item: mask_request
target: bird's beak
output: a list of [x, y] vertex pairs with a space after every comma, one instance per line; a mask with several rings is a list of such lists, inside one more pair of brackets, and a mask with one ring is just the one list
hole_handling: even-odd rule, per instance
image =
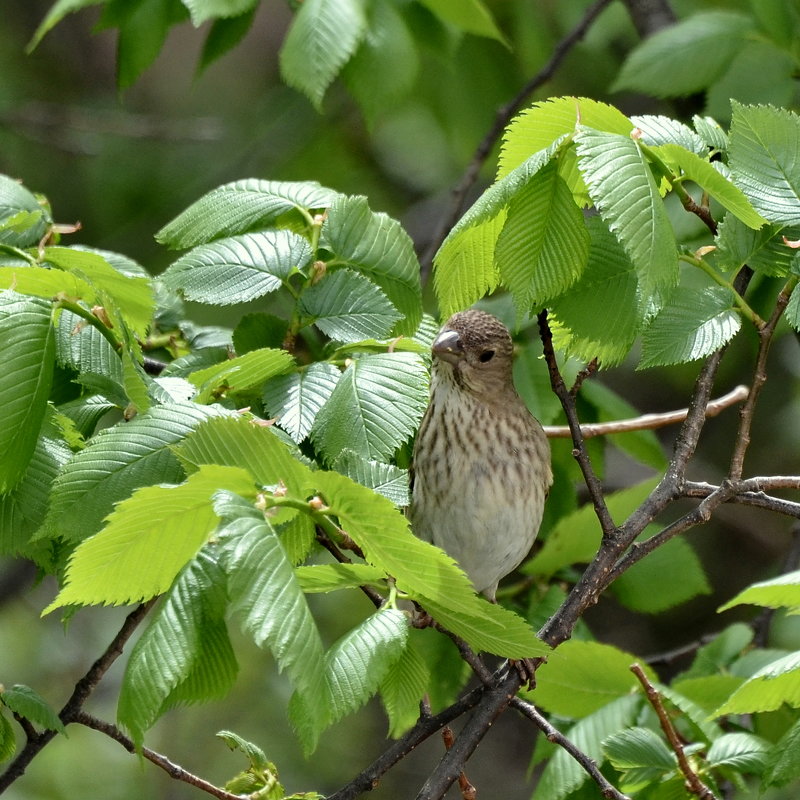
[[443, 330], [434, 341], [432, 347], [433, 355], [452, 364], [456, 363], [463, 357], [464, 352], [458, 332], [451, 330]]

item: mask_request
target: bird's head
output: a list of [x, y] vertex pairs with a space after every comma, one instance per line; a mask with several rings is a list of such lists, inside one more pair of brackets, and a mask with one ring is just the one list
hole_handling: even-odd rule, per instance
[[497, 318], [483, 311], [472, 309], [452, 315], [442, 328], [433, 343], [434, 371], [450, 374], [458, 386], [487, 401], [505, 396], [509, 390], [513, 391], [512, 372], [513, 343], [508, 330]]

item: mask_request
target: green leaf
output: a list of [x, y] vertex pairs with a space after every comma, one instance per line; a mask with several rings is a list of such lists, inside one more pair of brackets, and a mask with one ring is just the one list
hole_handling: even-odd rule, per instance
[[522, 191], [516, 194], [509, 204], [505, 223], [496, 243], [495, 258], [502, 284], [512, 293], [519, 318], [532, 309], [561, 293], [575, 282], [585, 268], [589, 247], [589, 235], [584, 224], [582, 212], [575, 204], [568, 186], [559, 175], [557, 164], [551, 161], [530, 180]]
[[333, 463], [333, 468], [360, 484], [369, 488], [391, 500], [394, 505], [403, 508], [409, 504], [409, 482], [408, 471], [394, 465], [363, 458], [353, 451], [345, 449], [339, 455]]
[[55, 1], [38, 27], [26, 48], [27, 53], [32, 52], [38, 45], [44, 36], [67, 15], [86, 7], [99, 4], [106, 0], [57, 0]]
[[613, 734], [603, 741], [603, 748], [612, 765], [616, 768], [622, 770], [643, 767], [655, 768], [661, 771], [667, 772], [676, 768], [676, 760], [674, 755], [662, 738], [651, 729], [640, 727], [632, 727]]
[[250, 10], [235, 17], [215, 19], [209, 29], [199, 58], [197, 72], [201, 73], [209, 66], [235, 47], [251, 29], [258, 6], [257, 1]]
[[268, 414], [276, 418], [279, 425], [298, 443], [305, 439], [309, 433], [320, 410], [331, 397], [341, 374], [338, 368], [332, 364], [324, 362], [314, 362], [306, 368], [284, 375], [277, 376], [267, 381], [264, 388], [263, 400]]
[[131, 497], [117, 504], [102, 531], [78, 545], [67, 566], [65, 586], [43, 614], [63, 605], [122, 604], [146, 600], [167, 590], [178, 573], [197, 553], [217, 525], [218, 519], [212, 507], [212, 495], [222, 488], [244, 495], [255, 495], [252, 478], [245, 470], [235, 467], [205, 465], [179, 486], [150, 486], [137, 489]]
[[759, 670], [730, 696], [714, 713], [715, 717], [727, 714], [750, 713], [775, 710], [785, 703], [794, 708], [800, 707], [800, 652], [795, 652], [776, 660]]
[[320, 281], [303, 292], [299, 304], [300, 313], [308, 318], [330, 338], [339, 342], [355, 342], [370, 338], [384, 338], [389, 336], [393, 327], [402, 317], [378, 286], [366, 277], [347, 268], [327, 273]]
[[[566, 566], [576, 563], [587, 563], [594, 557], [600, 544], [601, 530], [595, 512], [590, 503], [561, 519], [554, 529], [550, 532], [542, 547], [535, 556], [526, 563], [523, 570], [526, 574], [549, 576]], [[613, 518], [620, 524], [639, 506], [655, 487], [658, 479], [652, 479], [606, 496], [607, 506]]]
[[557, 335], [564, 338], [563, 345], [568, 353], [588, 362], [596, 357], [605, 366], [612, 366], [620, 362], [628, 353], [641, 326], [644, 314], [638, 296], [638, 282], [634, 266], [618, 240], [598, 215], [585, 220], [590, 236], [588, 259], [584, 272], [579, 279], [567, 292], [551, 301], [549, 308], [558, 323]]
[[302, 566], [295, 568], [295, 576], [303, 592], [308, 593], [323, 593], [348, 588], [353, 588], [365, 585], [384, 587], [386, 576], [383, 570], [367, 564], [334, 563], [317, 565]]
[[[671, 686], [657, 685], [658, 691], [677, 708], [692, 725], [701, 737], [710, 742], [714, 741], [723, 734], [723, 729], [718, 725], [710, 721], [708, 715], [709, 711], [716, 706], [713, 699], [713, 693], [721, 688], [712, 682], [718, 678], [727, 679], [731, 677], [718, 675], [711, 678], [702, 678], [676, 682]], [[709, 694], [704, 693], [702, 706], [676, 689], [684, 689], [688, 687], [692, 690], [710, 689]], [[730, 683], [727, 683], [728, 691], [724, 693], [721, 699], [727, 697], [730, 692]], [[698, 682], [708, 682], [703, 686]]]
[[678, 283], [678, 265], [675, 237], [656, 185], [644, 155], [636, 142], [627, 136], [602, 132], [581, 126], [576, 136], [579, 166], [592, 200], [611, 230], [619, 240], [637, 271], [640, 289], [644, 294], [644, 302], [658, 301], [658, 293]]
[[415, 537], [409, 529], [408, 520], [385, 498], [335, 472], [317, 472], [314, 477], [318, 488], [329, 508], [328, 513], [338, 518], [340, 525], [362, 549], [368, 562], [378, 566], [396, 579], [398, 588], [417, 600], [445, 627], [463, 638], [474, 648], [511, 658], [521, 658], [550, 652], [521, 618], [500, 606], [488, 603], [476, 595], [467, 577], [443, 551]]
[[189, 10], [192, 23], [195, 27], [199, 27], [206, 21], [218, 18], [229, 18], [238, 16], [248, 11], [257, 4], [258, 0], [180, 0]]
[[422, 316], [420, 269], [411, 238], [397, 221], [383, 213], [372, 212], [365, 197], [347, 197], [339, 195], [332, 203], [322, 229], [321, 245], [333, 253], [336, 260], [366, 275], [380, 287], [394, 306], [405, 318], [394, 327], [394, 335], [413, 335], [419, 326]]
[[326, 724], [329, 718], [328, 701], [323, 690], [324, 686], [323, 645], [303, 592], [277, 534], [266, 519], [242, 517], [226, 526], [223, 533], [223, 565], [228, 577], [228, 590], [232, 612], [238, 616], [242, 629], [259, 646], [269, 649], [281, 670], [286, 670], [294, 687], [308, 705], [313, 704], [315, 718], [320, 725]]
[[119, 695], [117, 717], [140, 747], [145, 733], [165, 710], [176, 705], [210, 700], [224, 696], [233, 685], [238, 669], [224, 620], [227, 601], [225, 575], [207, 548], [184, 568], [155, 612], [130, 654]]
[[581, 124], [602, 131], [628, 136], [634, 127], [631, 121], [615, 107], [592, 99], [580, 97], [561, 97], [536, 103], [519, 114], [505, 130], [499, 159], [498, 180], [507, 175], [525, 162], [532, 154], [549, 147], [562, 136], [575, 133], [577, 126]]
[[800, 117], [789, 111], [768, 106], [746, 106], [732, 102], [733, 113], [730, 131], [729, 163], [734, 179], [758, 213], [771, 222], [787, 225], [800, 225]]
[[110, 381], [122, 391], [124, 379], [122, 362], [119, 355], [110, 343], [95, 326], [86, 324], [82, 318], [63, 308], [58, 317], [58, 322], [55, 332], [56, 359], [59, 364], [75, 370], [81, 375], [89, 373]]
[[174, 249], [193, 247], [220, 237], [243, 233], [259, 227], [265, 227], [274, 223], [287, 212], [298, 211], [307, 212], [313, 209], [327, 208], [337, 194], [315, 182], [283, 182], [254, 179], [245, 179], [222, 185], [201, 197], [155, 234], [158, 241]]
[[5, 714], [0, 713], [0, 763], [9, 759], [13, 756], [16, 750], [16, 742], [14, 730], [10, 722]]
[[708, 762], [711, 767], [730, 767], [740, 773], [761, 775], [765, 769], [769, 751], [771, 747], [769, 742], [758, 736], [744, 732], [725, 733], [713, 742], [706, 756]]
[[726, 133], [719, 124], [713, 117], [694, 115], [692, 119], [697, 132], [708, 148], [714, 149], [722, 151], [727, 151], [728, 145], [728, 138]]
[[667, 162], [680, 168], [683, 177], [696, 183], [722, 205], [726, 209], [750, 228], [757, 229], [766, 224], [766, 219], [757, 213], [743, 192], [720, 172], [708, 161], [676, 144], [665, 144], [653, 149]]
[[699, 291], [682, 287], [674, 291], [669, 301], [643, 335], [642, 356], [637, 368], [642, 369], [649, 367], [683, 363], [705, 357], [729, 342], [741, 327], [741, 317], [735, 307], [732, 290], [718, 285]]
[[684, 123], [662, 115], [637, 115], [630, 118], [632, 124], [642, 132], [641, 141], [648, 145], [653, 146], [663, 145], [671, 143], [677, 145], [699, 156], [707, 157], [708, 151], [707, 146], [703, 139]]
[[748, 603], [770, 608], [793, 607], [800, 607], [800, 571], [795, 571], [778, 576], [773, 579], [752, 584], [718, 609], [721, 612], [740, 604]]
[[767, 755], [766, 769], [762, 777], [764, 786], [783, 786], [800, 777], [800, 720], [797, 720], [773, 747]]
[[362, 0], [305, 0], [296, 13], [280, 51], [280, 67], [282, 76], [286, 83], [305, 94], [316, 108], [320, 110], [323, 97], [327, 89], [356, 50], [366, 30], [367, 22]]
[[207, 421], [189, 434], [181, 444], [172, 450], [185, 466], [198, 470], [205, 464], [217, 464], [233, 467], [237, 466], [247, 470], [255, 482], [263, 486], [275, 486], [282, 483], [294, 494], [305, 497], [311, 478], [311, 472], [290, 450], [272, 430], [242, 417], [225, 417]]
[[28, 247], [36, 245], [42, 238], [52, 221], [48, 212], [38, 201], [34, 195], [18, 182], [0, 173], [0, 244], [6, 244], [15, 247]]
[[25, 265], [26, 266], [0, 267], [0, 288], [11, 289], [21, 294], [37, 296], [49, 300], [61, 293], [65, 296], [71, 298], [82, 299], [95, 305], [97, 296], [97, 291], [85, 281], [75, 275], [55, 269]]
[[398, 447], [413, 435], [424, 412], [428, 399], [428, 377], [424, 362], [417, 354], [398, 352], [363, 356], [354, 360], [341, 376], [328, 401], [318, 413], [311, 431], [312, 440], [328, 462], [332, 462], [344, 449], [350, 449], [368, 459], [388, 461]]
[[[579, 750], [598, 763], [602, 763], [604, 756], [602, 744], [609, 736], [627, 728], [633, 724], [640, 705], [640, 699], [633, 695], [617, 699], [582, 719], [565, 732], [566, 736]], [[588, 779], [588, 775], [581, 766], [562, 748], [556, 748], [554, 754], [547, 762], [533, 795], [534, 800], [561, 800], [583, 784]]]
[[629, 54], [613, 87], [612, 91], [631, 90], [662, 97], [676, 97], [695, 93], [706, 88], [720, 77], [753, 31], [754, 25], [751, 17], [732, 11], [710, 11], [696, 14], [678, 23], [663, 29], [649, 37]]
[[401, 735], [416, 722], [420, 714], [420, 702], [428, 690], [430, 679], [430, 671], [420, 651], [415, 629], [410, 629], [406, 646], [398, 660], [382, 679], [380, 686], [381, 699], [389, 719], [389, 735], [396, 738]]
[[784, 243], [783, 237], [792, 240], [796, 238], [800, 231], [787, 229], [777, 225], [766, 225], [758, 230], [751, 229], [730, 214], [727, 214], [719, 225], [715, 242], [717, 247], [716, 260], [722, 270], [736, 271], [745, 263], [754, 270], [770, 276], [787, 276], [798, 261], [797, 252]]
[[44, 424], [27, 468], [20, 482], [8, 493], [0, 496], [0, 554], [15, 555], [28, 552], [26, 548], [31, 537], [43, 522], [49, 505], [52, 483], [72, 454], [63, 437], [56, 432], [55, 426]]
[[216, 733], [217, 737], [222, 739], [232, 751], [238, 750], [242, 751], [247, 758], [251, 767], [258, 769], [269, 768], [273, 765], [267, 760], [266, 755], [262, 749], [253, 743], [244, 739], [232, 731], [223, 730]]
[[446, 23], [450, 24], [463, 31], [474, 35], [494, 39], [506, 45], [507, 40], [498, 27], [490, 11], [481, 0], [420, 0], [420, 2]]
[[149, 278], [126, 275], [116, 269], [100, 254], [89, 250], [64, 247], [47, 247], [44, 252], [46, 261], [65, 271], [75, 275], [95, 288], [112, 319], [117, 310], [124, 320], [137, 334], [144, 337], [151, 322], [156, 307]]
[[[537, 670], [537, 684], [531, 695], [533, 702], [550, 712], [572, 718], [581, 718], [593, 713], [617, 698], [629, 695], [638, 685], [637, 679], [630, 670], [631, 665], [638, 661], [637, 657], [610, 645], [578, 640], [570, 640], [565, 642], [549, 655], [547, 662]], [[650, 678], [655, 679], [655, 675], [646, 668]]]
[[226, 412], [217, 406], [203, 406], [187, 403], [153, 407], [147, 414], [137, 416], [130, 422], [107, 429], [95, 437], [85, 449], [75, 455], [55, 481], [46, 526], [48, 534], [73, 541], [84, 539], [98, 530], [104, 517], [111, 511], [114, 504], [128, 497], [135, 488], [157, 483], [177, 483], [183, 479], [185, 473], [169, 447], [180, 441], [203, 420]]
[[259, 386], [272, 377], [288, 372], [294, 365], [294, 358], [285, 350], [269, 348], [261, 348], [221, 363], [192, 372], [187, 376], [190, 382], [198, 388], [197, 402], [203, 403], [224, 394], [242, 392]]
[[711, 588], [699, 558], [687, 541], [676, 538], [668, 541], [632, 567], [617, 579], [612, 586], [613, 593], [622, 605], [639, 612], [655, 614], [685, 602], [701, 594], [711, 594]]
[[3, 367], [0, 377], [0, 392], [3, 422], [0, 428], [0, 452], [4, 454], [0, 462], [0, 495], [9, 491], [20, 482], [32, 458], [44, 417], [52, 379], [54, 359], [54, 335], [51, 323], [51, 305], [45, 301], [9, 292], [0, 292], [0, 357]]
[[31, 688], [22, 684], [16, 684], [0, 692], [0, 702], [16, 714], [32, 723], [48, 730], [52, 730], [62, 734], [66, 735], [65, 727], [60, 718], [45, 700]]
[[280, 288], [289, 275], [307, 265], [312, 254], [308, 239], [286, 230], [267, 230], [217, 240], [197, 247], [177, 260], [164, 272], [162, 279], [169, 288], [180, 291], [189, 300], [216, 305], [227, 305], [252, 301]]
[[750, 644], [753, 638], [753, 632], [751, 628], [743, 623], [735, 623], [724, 630], [709, 643], [699, 648], [691, 667], [686, 672], [682, 673], [682, 678], [699, 677], [713, 675], [718, 672], [725, 671], [741, 654]]

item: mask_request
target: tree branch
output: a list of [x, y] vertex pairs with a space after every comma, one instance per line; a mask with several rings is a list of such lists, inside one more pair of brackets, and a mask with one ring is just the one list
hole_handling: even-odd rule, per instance
[[[64, 725], [74, 722], [86, 701], [110, 667], [123, 651], [124, 646], [136, 628], [145, 617], [157, 598], [153, 598], [135, 609], [127, 616], [121, 628], [104, 652], [92, 665], [87, 672], [76, 684], [72, 694], [60, 712], [59, 717]], [[26, 744], [17, 757], [0, 777], [0, 794], [22, 775], [35, 756], [55, 737], [56, 731], [46, 730], [33, 736], [29, 736]]]
[[[241, 795], [234, 794], [222, 789], [191, 773], [171, 761], [166, 757], [146, 747], [142, 747], [140, 752], [143, 757], [163, 770], [173, 779], [189, 784], [221, 800], [241, 800]], [[133, 754], [137, 752], [136, 744], [120, 730], [117, 726], [99, 719], [83, 711], [78, 711], [72, 721], [103, 733], [119, 743], [129, 752]]]
[[[634, 431], [656, 429], [684, 421], [687, 417], [689, 412], [688, 407], [671, 412], [649, 413], [634, 418], [597, 423], [580, 424], [581, 433], [584, 439], [605, 435], [609, 435]], [[747, 399], [749, 391], [745, 385], [739, 385], [726, 394], [715, 400], [710, 401], [705, 407], [705, 418], [711, 418], [716, 416], [728, 407]], [[548, 438], [568, 438], [572, 435], [569, 426], [543, 426], [544, 431]]]
[[692, 768], [685, 754], [680, 738], [671, 721], [658, 692], [650, 682], [639, 664], [633, 664], [630, 669], [636, 676], [644, 689], [647, 698], [657, 715], [663, 730], [677, 758], [680, 769], [686, 779], [687, 789], [701, 800], [717, 800], [716, 796], [702, 781]]
[[519, 697], [514, 697], [510, 702], [510, 706], [516, 709], [530, 720], [543, 732], [547, 739], [561, 747], [581, 766], [598, 786], [603, 797], [613, 800], [630, 800], [627, 796], [618, 791], [601, 773], [595, 761], [584, 753], [562, 734], [537, 710], [535, 706]]
[[452, 190], [450, 207], [443, 216], [421, 260], [421, 279], [424, 285], [430, 272], [434, 257], [449, 231], [463, 213], [467, 195], [477, 178], [482, 167], [506, 126], [530, 95], [545, 83], [551, 79], [571, 49], [582, 39], [601, 12], [611, 4], [611, 0], [595, 0], [575, 27], [556, 44], [548, 61], [522, 88], [514, 98], [497, 110], [493, 124], [478, 146], [458, 185]]

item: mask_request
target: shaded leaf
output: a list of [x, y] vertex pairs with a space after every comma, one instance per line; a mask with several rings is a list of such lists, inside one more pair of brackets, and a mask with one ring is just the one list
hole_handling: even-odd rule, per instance
[[408, 471], [394, 465], [363, 458], [353, 451], [345, 449], [341, 452], [332, 465], [335, 470], [344, 474], [353, 480], [369, 488], [386, 497], [399, 507], [406, 507], [409, 502], [409, 482]]
[[0, 174], [0, 243], [18, 247], [28, 247], [36, 245], [42, 238], [52, 220], [49, 213], [44, 206], [40, 204], [32, 193], [18, 182], [7, 176]]
[[13, 712], [26, 719], [37, 726], [66, 735], [65, 727], [61, 720], [52, 708], [38, 693], [28, 686], [20, 684], [16, 684], [0, 691], [0, 702]]
[[650, 728], [632, 727], [613, 734], [603, 741], [603, 748], [612, 765], [618, 769], [628, 769], [640, 767], [652, 767], [666, 772], [676, 768], [676, 760], [674, 755], [662, 738]]

